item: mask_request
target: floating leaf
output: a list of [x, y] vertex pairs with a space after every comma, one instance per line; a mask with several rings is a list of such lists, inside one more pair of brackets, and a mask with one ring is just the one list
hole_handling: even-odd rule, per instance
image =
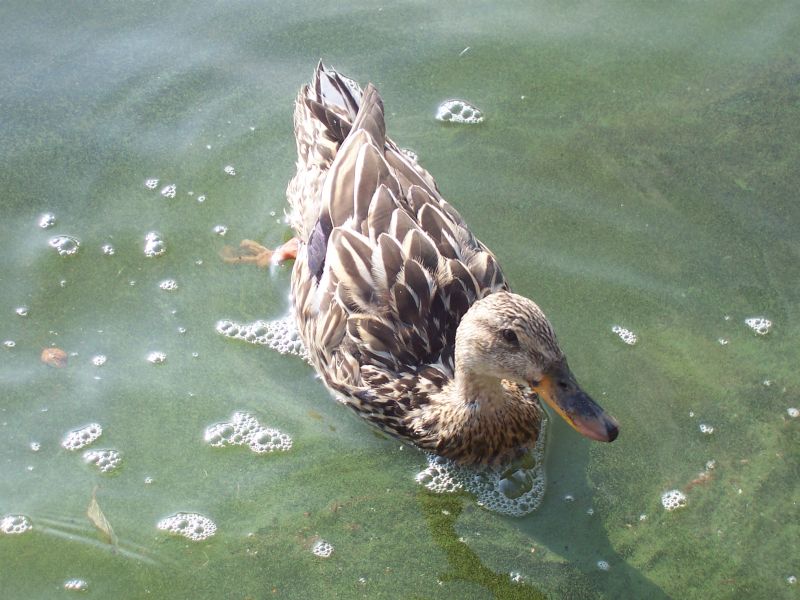
[[87, 511], [87, 516], [94, 526], [103, 534], [103, 538], [107, 543], [117, 545], [117, 539], [110, 523], [102, 511], [96, 498], [97, 485], [93, 490], [91, 499]]

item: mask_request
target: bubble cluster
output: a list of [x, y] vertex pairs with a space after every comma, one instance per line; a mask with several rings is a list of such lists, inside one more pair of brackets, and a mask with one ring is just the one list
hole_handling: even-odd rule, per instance
[[168, 198], [175, 198], [176, 194], [176, 184], [169, 184], [161, 189], [161, 196]]
[[89, 464], [93, 464], [99, 469], [101, 473], [107, 473], [115, 470], [121, 465], [121, 458], [120, 454], [117, 450], [109, 449], [101, 450], [89, 450], [83, 454], [83, 460]]
[[745, 324], [753, 330], [756, 334], [761, 335], [765, 335], [770, 332], [772, 327], [772, 323], [770, 320], [763, 317], [755, 317], [751, 318], [745, 319]]
[[312, 548], [312, 553], [317, 556], [322, 558], [326, 558], [330, 556], [335, 548], [330, 543], [321, 539], [316, 542]]
[[158, 232], [148, 232], [145, 237], [144, 253], [146, 257], [155, 257], [163, 255], [166, 250], [165, 245]]
[[41, 444], [38, 442], [32, 441], [29, 445], [30, 450], [34, 452], [38, 452], [41, 448]]
[[159, 283], [159, 289], [166, 291], [174, 291], [178, 289], [178, 283], [173, 279], [166, 279]]
[[416, 481], [436, 493], [452, 492], [462, 489], [474, 495], [478, 504], [493, 512], [509, 516], [522, 517], [534, 511], [539, 505], [544, 495], [546, 484], [544, 466], [544, 454], [547, 419], [543, 416], [539, 435], [535, 447], [521, 457], [501, 466], [487, 466], [479, 467], [461, 466], [445, 458], [431, 454], [427, 455], [428, 467], [416, 476]]
[[152, 351], [146, 357], [147, 361], [153, 364], [163, 364], [166, 360], [166, 353], [159, 351]]
[[157, 187], [159, 183], [159, 179], [155, 178], [149, 178], [145, 180], [144, 184], [147, 189], [151, 190], [155, 190]]
[[224, 225], [220, 224], [215, 226], [214, 226], [212, 230], [214, 234], [221, 236], [225, 236], [228, 231], [228, 227]]
[[607, 561], [603, 560], [598, 560], [596, 564], [597, 568], [602, 571], [609, 571], [610, 569], [610, 565]]
[[92, 423], [84, 427], [71, 431], [67, 435], [62, 441], [61, 445], [66, 449], [73, 451], [81, 449], [89, 445], [98, 439], [102, 433], [102, 428], [100, 424]]
[[8, 348], [10, 349], [15, 347], [16, 346], [16, 342], [13, 340], [5, 340], [3, 343], [4, 347]]
[[714, 427], [710, 425], [703, 423], [702, 422], [699, 426], [699, 430], [703, 433], [709, 435], [713, 434], [714, 430]]
[[40, 216], [38, 224], [39, 228], [46, 229], [53, 227], [56, 222], [56, 218], [54, 214], [50, 213], [45, 213]]
[[787, 414], [792, 418], [797, 418], [800, 414], [800, 409], [793, 407], [789, 407], [791, 408], [787, 408]]
[[625, 343], [629, 345], [633, 345], [637, 343], [638, 339], [637, 335], [633, 332], [627, 329], [617, 325], [612, 327], [612, 332], [617, 334], [621, 340]]
[[791, 575], [786, 578], [788, 584], [793, 585], [797, 584], [797, 577], [793, 575]]
[[91, 361], [93, 365], [98, 367], [102, 366], [106, 363], [107, 359], [106, 355], [99, 354], [92, 357]]
[[28, 316], [29, 312], [29, 308], [25, 306], [20, 306], [15, 309], [15, 313], [19, 316], [24, 317]]
[[686, 506], [687, 502], [687, 498], [685, 494], [679, 490], [675, 489], [663, 493], [661, 497], [661, 502], [663, 506], [668, 512]]
[[76, 578], [65, 581], [63, 588], [68, 591], [75, 591], [82, 592], [87, 591], [88, 587], [88, 583], [84, 580]]
[[227, 337], [246, 341], [250, 343], [264, 345], [283, 354], [291, 354], [307, 359], [307, 352], [299, 336], [295, 319], [292, 313], [283, 318], [271, 321], [264, 321], [260, 320], [250, 324], [242, 324], [229, 320], [222, 320], [217, 322], [216, 327], [217, 332]]
[[476, 107], [464, 100], [452, 99], [444, 102], [439, 105], [435, 118], [440, 121], [467, 124], [474, 124], [481, 123], [484, 119], [482, 112]]
[[175, 515], [165, 518], [158, 522], [157, 528], [168, 532], [175, 535], [180, 535], [190, 540], [195, 542], [204, 540], [214, 535], [217, 528], [216, 524], [210, 519], [202, 515], [195, 513], [176, 513]]
[[28, 531], [33, 527], [30, 521], [25, 515], [5, 515], [0, 521], [0, 533], [8, 535], [18, 535]]
[[61, 235], [53, 237], [48, 241], [49, 245], [55, 249], [60, 256], [70, 256], [76, 254], [80, 246], [80, 243], [78, 239], [72, 236], [66, 235]]
[[228, 165], [224, 167], [224, 171], [227, 175], [231, 176], [235, 176], [236, 175], [236, 171], [233, 165]]
[[109, 243], [108, 243], [101, 245], [101, 250], [104, 255], [108, 256], [112, 256], [115, 254], [115, 250], [113, 246]]
[[254, 416], [244, 412], [235, 412], [230, 422], [217, 423], [207, 428], [204, 435], [204, 440], [213, 447], [223, 447], [231, 445], [248, 445], [253, 452], [260, 453], [289, 450], [292, 446], [293, 440], [289, 435], [272, 428], [262, 426]]

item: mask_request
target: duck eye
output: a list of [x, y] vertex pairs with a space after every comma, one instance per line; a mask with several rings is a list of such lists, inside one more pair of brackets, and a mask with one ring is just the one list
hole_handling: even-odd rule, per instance
[[511, 329], [504, 329], [500, 332], [505, 341], [515, 346], [519, 346], [519, 341], [517, 336], [515, 332]]

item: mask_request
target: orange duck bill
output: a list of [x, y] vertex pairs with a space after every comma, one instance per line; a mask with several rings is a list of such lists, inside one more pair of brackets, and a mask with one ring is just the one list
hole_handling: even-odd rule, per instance
[[591, 439], [606, 442], [612, 442], [617, 438], [619, 431], [619, 426], [616, 420], [608, 414], [587, 394], [578, 385], [565, 359], [551, 367], [543, 376], [540, 381], [531, 381], [527, 384], [554, 410], [578, 432]]

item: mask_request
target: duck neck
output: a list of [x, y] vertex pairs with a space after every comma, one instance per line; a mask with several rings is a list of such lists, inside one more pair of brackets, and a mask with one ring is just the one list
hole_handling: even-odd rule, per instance
[[507, 400], [507, 393], [499, 378], [475, 373], [462, 368], [456, 368], [454, 380], [454, 390], [456, 398], [465, 404], [479, 410], [494, 410], [503, 406]]

